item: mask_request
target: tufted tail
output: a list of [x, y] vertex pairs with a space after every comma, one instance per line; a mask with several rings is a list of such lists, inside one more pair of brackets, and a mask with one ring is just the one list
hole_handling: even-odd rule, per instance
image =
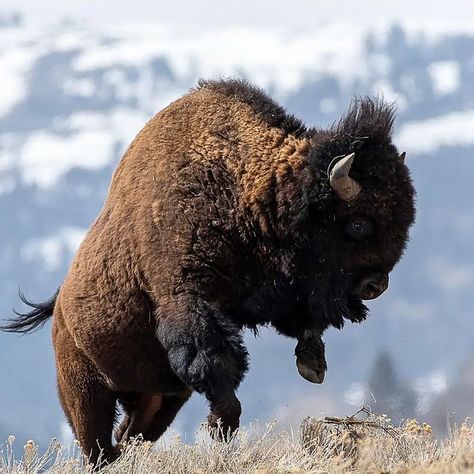
[[52, 298], [42, 303], [34, 303], [30, 301], [20, 292], [20, 299], [27, 305], [33, 309], [27, 313], [19, 313], [14, 311], [18, 318], [8, 320], [5, 325], [0, 325], [0, 330], [7, 332], [21, 333], [26, 334], [30, 333], [43, 326], [46, 322], [53, 314], [54, 309], [59, 292], [59, 288]]

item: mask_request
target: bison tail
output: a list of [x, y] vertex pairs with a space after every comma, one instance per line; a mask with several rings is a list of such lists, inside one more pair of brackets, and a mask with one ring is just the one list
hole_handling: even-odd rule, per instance
[[28, 334], [43, 326], [46, 322], [53, 314], [54, 309], [59, 292], [59, 288], [52, 298], [42, 303], [34, 303], [28, 300], [20, 291], [19, 295], [21, 300], [27, 305], [33, 309], [29, 312], [25, 313], [19, 313], [14, 311], [18, 317], [10, 320], [4, 325], [0, 325], [0, 330], [7, 332]]

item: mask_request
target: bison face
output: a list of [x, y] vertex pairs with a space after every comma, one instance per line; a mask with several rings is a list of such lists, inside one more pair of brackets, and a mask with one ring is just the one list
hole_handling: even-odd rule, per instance
[[407, 168], [392, 144], [383, 148], [379, 146], [367, 147], [349, 155], [340, 156], [335, 160], [329, 159], [328, 180], [328, 198], [321, 207], [318, 201], [313, 207], [312, 216], [309, 220], [312, 234], [310, 247], [305, 250], [301, 265], [305, 267], [309, 283], [309, 303], [315, 318], [325, 317], [325, 325], [342, 327], [345, 318], [358, 323], [366, 318], [368, 311], [362, 301], [377, 298], [387, 290], [389, 282], [389, 274], [402, 255], [408, 240], [408, 233], [414, 219], [414, 192]]
[[[388, 273], [381, 271], [375, 271], [369, 269], [362, 273], [358, 279], [354, 283], [352, 290], [353, 294], [362, 300], [369, 300], [374, 299], [381, 295], [388, 287], [389, 278]], [[370, 218], [358, 216], [350, 219], [345, 227], [344, 232], [347, 237], [357, 243], [364, 241], [369, 242], [374, 236], [374, 224]]]

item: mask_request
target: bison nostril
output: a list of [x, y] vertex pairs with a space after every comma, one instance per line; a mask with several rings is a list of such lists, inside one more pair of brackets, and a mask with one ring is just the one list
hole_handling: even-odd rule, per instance
[[363, 279], [358, 286], [356, 293], [360, 298], [365, 300], [377, 298], [379, 296], [388, 288], [388, 274], [376, 273], [378, 274], [373, 274]]
[[367, 292], [373, 293], [377, 293], [381, 288], [378, 284], [373, 282], [370, 282], [366, 284], [366, 288]]

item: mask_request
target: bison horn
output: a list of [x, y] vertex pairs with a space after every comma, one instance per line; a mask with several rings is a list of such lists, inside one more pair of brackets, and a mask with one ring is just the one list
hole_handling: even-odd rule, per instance
[[356, 198], [362, 189], [358, 182], [351, 178], [349, 174], [356, 153], [352, 153], [346, 156], [334, 158], [329, 166], [328, 171], [329, 179], [332, 189], [334, 189], [341, 199], [345, 201], [351, 201]]
[[404, 165], [405, 163], [406, 157], [406, 153], [405, 151], [403, 152], [399, 155], [399, 158]]

